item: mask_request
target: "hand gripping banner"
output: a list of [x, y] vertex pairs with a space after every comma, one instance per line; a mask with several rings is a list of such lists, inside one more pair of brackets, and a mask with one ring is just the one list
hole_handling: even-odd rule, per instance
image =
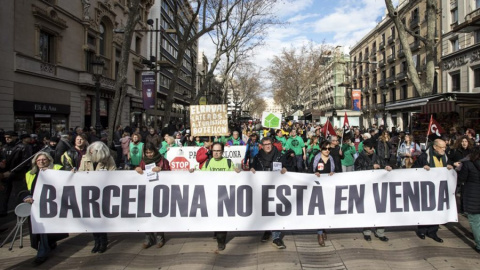
[[129, 232], [150, 232], [154, 231], [171, 232], [213, 231], [288, 230], [420, 225], [425, 224], [440, 224], [457, 221], [457, 212], [455, 199], [456, 171], [444, 168], [434, 168], [429, 171], [422, 169], [382, 170], [339, 173], [332, 176], [323, 175], [319, 178], [312, 174], [269, 172], [207, 172], [197, 171], [190, 173], [186, 171], [160, 172], [157, 181], [151, 181], [134, 171], [119, 171], [73, 172], [48, 170], [40, 172], [36, 185], [31, 215], [34, 233]]

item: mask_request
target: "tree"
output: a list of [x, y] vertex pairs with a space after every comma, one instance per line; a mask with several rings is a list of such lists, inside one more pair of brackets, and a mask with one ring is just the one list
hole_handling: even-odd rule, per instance
[[316, 84], [319, 79], [325, 63], [332, 51], [331, 47], [324, 44], [316, 45], [312, 42], [303, 45], [299, 48], [291, 47], [289, 50], [284, 48], [279, 56], [275, 56], [268, 70], [269, 73], [272, 77], [272, 84], [274, 101], [282, 106], [283, 111], [288, 112], [292, 106], [303, 104], [304, 100], [309, 98], [308, 92], [311, 90], [312, 84]]
[[256, 116], [259, 118], [261, 117], [262, 113], [266, 110], [267, 106], [267, 105], [264, 99], [260, 97], [256, 96], [254, 97], [253, 97], [251, 101], [245, 106], [246, 110], [250, 111], [250, 115], [252, 116]]
[[[401, 45], [404, 51], [407, 64], [407, 71], [410, 79], [416, 90], [420, 96], [426, 96], [432, 94], [435, 76], [436, 53], [436, 49], [438, 45], [438, 41], [436, 31], [437, 27], [436, 23], [439, 12], [437, 0], [425, 0], [426, 4], [426, 11], [427, 29], [426, 36], [422, 36], [420, 33], [416, 33], [408, 28], [406, 26], [402, 21], [404, 14], [410, 10], [410, 6], [416, 5], [419, 1], [410, 1], [402, 10], [400, 14], [394, 7], [391, 0], [385, 0], [386, 6], [388, 11], [388, 15], [392, 20], [397, 30]], [[413, 59], [412, 53], [408, 39], [409, 36], [413, 36], [415, 40], [423, 43], [425, 49], [426, 59], [426, 67], [425, 78], [421, 79], [416, 68], [416, 64]]]
[[[182, 72], [181, 70], [184, 64], [184, 58], [189, 48], [195, 47], [200, 37], [212, 31], [216, 30], [216, 34], [212, 36], [212, 40], [216, 41], [217, 50], [216, 54], [212, 62], [212, 66], [207, 73], [205, 80], [208, 82], [214, 78], [213, 72], [224, 54], [232, 52], [237, 49], [235, 53], [238, 55], [247, 52], [251, 46], [248, 46], [249, 42], [253, 44], [258, 43], [261, 38], [264, 29], [264, 25], [272, 22], [265, 17], [270, 14], [271, 6], [278, 0], [195, 0], [191, 5], [186, 1], [184, 2], [174, 1], [173, 11], [178, 15], [173, 17], [174, 23], [175, 35], [178, 42], [177, 55], [175, 60], [172, 64], [172, 72], [171, 81], [166, 99], [164, 121], [169, 122], [178, 79]], [[193, 100], [196, 102], [204, 92], [205, 86]], [[196, 59], [191, 59], [192, 66], [196, 63]], [[237, 48], [244, 48], [242, 51]]]
[[243, 62], [238, 64], [233, 75], [233, 77], [228, 80], [229, 87], [227, 89], [229, 90], [231, 99], [235, 106], [235, 110], [238, 107], [240, 111], [245, 110], [251, 110], [247, 107], [254, 99], [262, 94], [262, 90], [260, 80], [260, 72], [255, 71], [255, 67], [253, 63], [247, 62]]
[[129, 0], [128, 12], [129, 10], [127, 21], [124, 30], [124, 37], [121, 52], [121, 58], [115, 83], [114, 88], [115, 93], [112, 105], [111, 113], [109, 115], [108, 144], [111, 145], [115, 129], [120, 123], [123, 104], [127, 93], [127, 89], [126, 85], [127, 81], [127, 74], [132, 40], [135, 29], [140, 19], [140, 4], [146, 5], [148, 11], [152, 4], [153, 4], [151, 0]]

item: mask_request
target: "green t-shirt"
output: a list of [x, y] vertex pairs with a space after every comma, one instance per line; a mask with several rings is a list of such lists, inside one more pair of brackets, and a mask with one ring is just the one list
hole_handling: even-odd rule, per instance
[[167, 156], [168, 148], [177, 147], [179, 146], [177, 144], [169, 145], [166, 143], [163, 145], [162, 146], [159, 151], [161, 155], [165, 158], [167, 158]]
[[194, 142], [197, 144], [195, 145], [199, 147], [204, 146], [204, 142], [197, 142], [198, 141]]
[[[314, 146], [313, 144], [313, 148], [310, 144], [307, 148], [307, 153], [309, 153], [308, 156], [308, 162], [310, 163], [313, 158], [320, 152], [320, 146], [318, 144], [315, 144]], [[309, 151], [310, 150], [312, 151]]]
[[144, 143], [142, 142], [137, 143], [139, 144], [134, 144], [132, 141], [129, 146], [130, 160], [132, 166], [138, 166], [140, 163], [142, 159], [143, 153], [143, 147]]
[[228, 159], [226, 158], [222, 158], [222, 159], [218, 161], [213, 158], [212, 158], [206, 162], [208, 162], [208, 164], [206, 163], [203, 165], [201, 170], [204, 171], [234, 171], [234, 165], [232, 161], [230, 164], [230, 166], [228, 166]]
[[219, 138], [215, 139], [215, 142], [219, 142], [225, 145], [226, 145], [226, 143], [233, 137], [229, 136], [229, 137], [222, 136]]
[[293, 150], [295, 153], [295, 155], [303, 155], [303, 149], [305, 145], [302, 138], [299, 136], [297, 136], [293, 137], [295, 138], [291, 137], [287, 140], [286, 146], [286, 150]]
[[[282, 148], [286, 148], [286, 143], [287, 141], [285, 137], [280, 137], [276, 136], [276, 140], [280, 142], [281, 142], [282, 146]], [[283, 151], [282, 149], [282, 153], [285, 153], [284, 149]]]

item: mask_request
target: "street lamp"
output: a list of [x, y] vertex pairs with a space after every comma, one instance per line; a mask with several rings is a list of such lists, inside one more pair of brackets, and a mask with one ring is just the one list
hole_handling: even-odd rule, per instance
[[104, 61], [97, 57], [96, 60], [92, 61], [91, 63], [94, 77], [95, 81], [96, 95], [96, 121], [95, 128], [97, 135], [98, 138], [101, 138], [101, 134], [102, 126], [100, 122], [100, 85], [101, 87], [100, 81], [103, 74], [104, 66], [105, 65]]
[[387, 130], [387, 117], [386, 104], [387, 88], [383, 89], [382, 88], [383, 102], [383, 120], [384, 130]]

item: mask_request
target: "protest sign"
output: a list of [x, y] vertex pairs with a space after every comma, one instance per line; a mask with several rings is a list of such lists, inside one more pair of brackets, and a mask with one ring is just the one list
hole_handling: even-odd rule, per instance
[[223, 104], [217, 105], [190, 105], [190, 116], [191, 134], [194, 136], [220, 136], [228, 134], [228, 126], [227, 105]]
[[[196, 160], [196, 155], [200, 147], [172, 147], [168, 152], [167, 158], [170, 163], [171, 170], [182, 170], [194, 168], [198, 168], [198, 163]], [[246, 146], [226, 146], [224, 150], [223, 156], [226, 158], [230, 158], [234, 164], [241, 164], [245, 157], [246, 151]], [[179, 158], [184, 158], [187, 160], [182, 162], [185, 164], [179, 164], [178, 162]], [[189, 164], [185, 165], [187, 161]]]
[[262, 117], [262, 126], [264, 127], [276, 129], [280, 129], [281, 127], [281, 123], [282, 117], [281, 113], [263, 112]]
[[159, 172], [159, 181], [150, 182], [134, 171], [111, 171], [77, 172], [46, 170], [39, 173], [35, 189], [31, 218], [34, 233], [126, 232], [145, 232], [160, 231], [164, 232], [221, 231], [249, 231], [314, 229], [323, 228], [344, 228], [441, 224], [458, 221], [455, 198], [456, 172], [445, 168], [433, 168], [428, 171], [422, 169], [382, 170], [339, 173], [332, 176], [323, 175], [319, 178], [313, 174], [269, 172], [207, 172], [197, 171], [193, 173], [165, 171]]

